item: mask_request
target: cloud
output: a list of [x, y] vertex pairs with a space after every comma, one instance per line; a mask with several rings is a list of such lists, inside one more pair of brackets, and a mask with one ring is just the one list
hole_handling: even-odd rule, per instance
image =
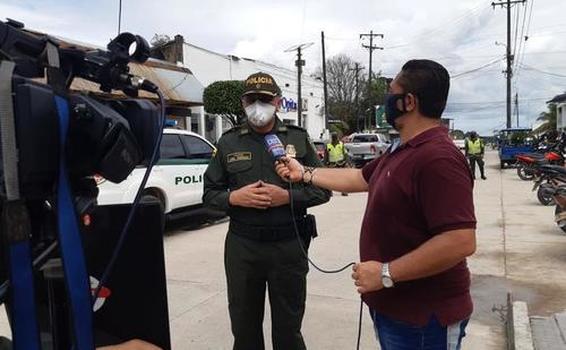
[[[140, 34], [149, 39], [156, 33], [172, 36], [180, 32], [189, 42], [215, 51], [263, 60], [294, 69], [295, 54], [282, 52], [292, 45], [313, 41], [313, 46], [305, 51], [306, 73], [314, 73], [321, 63], [320, 31], [325, 30], [327, 58], [344, 52], [365, 66], [367, 75], [368, 51], [361, 47], [359, 34], [373, 31], [385, 34], [385, 38], [376, 40], [375, 45], [385, 46], [385, 50], [374, 52], [374, 71], [390, 76], [395, 75], [404, 62], [411, 58], [432, 58], [443, 64], [453, 75], [475, 69], [505, 55], [505, 47], [495, 45], [495, 41], [505, 42], [505, 11], [491, 8], [486, 0], [463, 0], [455, 1], [437, 0], [419, 1], [327, 0], [323, 1], [301, 0], [276, 1], [228, 0], [190, 1], [182, 0], [138, 1], [124, 1], [122, 29]], [[103, 46], [117, 33], [117, 2], [113, 0], [83, 1], [63, 0], [3, 0], [0, 6], [0, 13], [4, 16], [24, 21], [28, 27], [81, 41]], [[505, 122], [505, 78], [501, 71], [505, 68], [503, 62], [452, 80], [448, 111], [455, 117], [457, 127], [488, 133]], [[524, 56], [516, 56], [523, 64], [544, 71], [566, 75], [566, 66], [561, 59], [566, 52], [566, 41], [561, 39], [566, 31], [561, 9], [563, 0], [537, 0], [534, 4], [530, 35], [525, 47]], [[514, 88], [519, 94], [520, 119], [530, 124], [546, 107], [544, 101], [566, 90], [566, 78], [548, 76], [536, 70], [521, 69], [516, 74]], [[514, 9], [524, 9], [523, 5], [518, 5]]]

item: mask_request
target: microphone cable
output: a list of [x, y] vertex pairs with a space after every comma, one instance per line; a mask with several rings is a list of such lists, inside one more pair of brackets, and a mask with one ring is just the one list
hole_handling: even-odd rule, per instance
[[[311, 260], [305, 247], [302, 240], [295, 213], [293, 191], [293, 183], [289, 180], [289, 192], [290, 206], [293, 225], [298, 243], [301, 250], [304, 256], [307, 260], [310, 265], [320, 272], [326, 274], [334, 274], [339, 273], [347, 269], [352, 266], [355, 266], [355, 262], [348, 263], [348, 264], [340, 268], [334, 269], [325, 269], [318, 266]], [[360, 349], [361, 336], [363, 305], [363, 301], [360, 295], [360, 304], [358, 322], [358, 326], [356, 348], [358, 350]]]

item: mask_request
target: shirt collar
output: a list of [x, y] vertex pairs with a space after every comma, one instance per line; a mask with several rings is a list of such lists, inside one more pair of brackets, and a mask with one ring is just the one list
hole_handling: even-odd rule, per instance
[[447, 127], [442, 126], [438, 126], [427, 130], [419, 134], [408, 141], [406, 145], [413, 147], [413, 148], [417, 147], [422, 144], [430, 141], [442, 135], [446, 135], [448, 131]]

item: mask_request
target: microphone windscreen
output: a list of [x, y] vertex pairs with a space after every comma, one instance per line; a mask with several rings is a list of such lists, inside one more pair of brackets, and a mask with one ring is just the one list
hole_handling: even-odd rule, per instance
[[280, 139], [274, 134], [267, 134], [264, 138], [265, 144], [269, 153], [272, 155], [275, 160], [279, 160], [282, 157], [286, 155], [285, 149]]

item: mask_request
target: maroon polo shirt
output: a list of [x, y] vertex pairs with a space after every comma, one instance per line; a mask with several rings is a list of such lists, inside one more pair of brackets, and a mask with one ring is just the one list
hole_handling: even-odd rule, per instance
[[[414, 250], [433, 237], [444, 232], [459, 229], [474, 229], [476, 225], [473, 201], [473, 180], [465, 158], [449, 138], [447, 128], [435, 127], [424, 132], [366, 165], [361, 172], [369, 185], [368, 202], [361, 229], [360, 248], [361, 261], [390, 262]], [[406, 282], [397, 282], [393, 288], [365, 294], [363, 298], [370, 308], [392, 318], [418, 325], [425, 325], [433, 315], [445, 326], [467, 318], [471, 315], [473, 307], [470, 292], [470, 275], [465, 259], [451, 269], [430, 277]]]

